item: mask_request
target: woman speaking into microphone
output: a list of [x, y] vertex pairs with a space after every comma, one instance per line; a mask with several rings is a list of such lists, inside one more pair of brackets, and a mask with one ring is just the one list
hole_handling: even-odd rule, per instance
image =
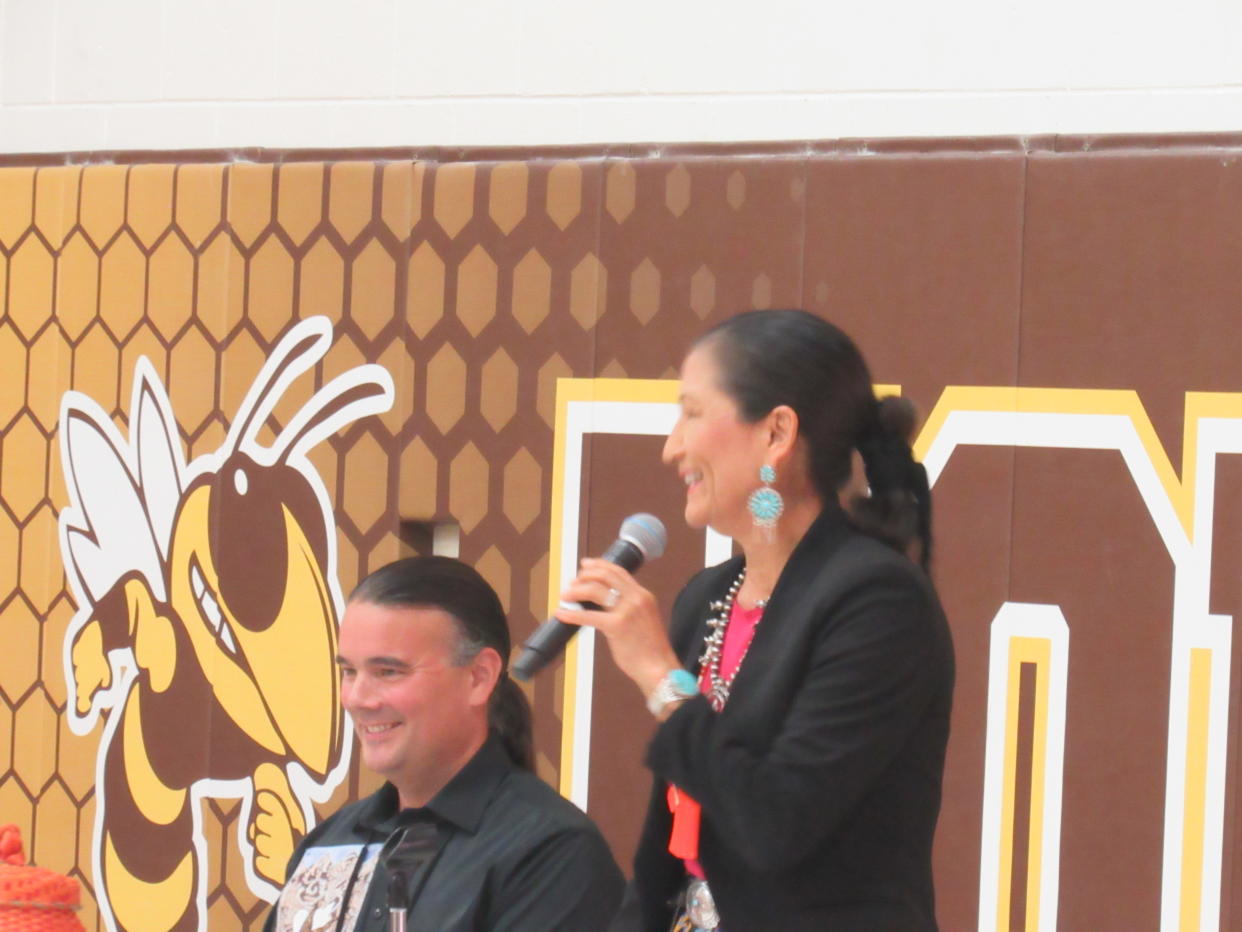
[[[660, 723], [645, 756], [655, 782], [634, 865], [634, 881], [617, 927], [647, 930], [802, 930], [822, 932], [936, 929], [930, 850], [939, 809], [954, 676], [951, 639], [938, 599], [923, 570], [930, 555], [930, 503], [926, 473], [911, 459], [909, 406], [899, 398], [876, 401], [867, 367], [854, 343], [836, 327], [804, 311], [752, 311], [730, 318], [696, 340], [681, 365], [680, 414], [662, 454], [686, 485], [685, 520], [693, 528], [710, 527], [738, 543], [741, 555], [694, 575], [677, 597], [667, 626], [655, 596], [615, 563], [586, 559], [562, 599], [598, 604], [600, 612], [561, 608], [558, 619], [599, 629], [620, 669], [636, 684]], [[861, 455], [868, 492], [842, 505], [855, 451]]]

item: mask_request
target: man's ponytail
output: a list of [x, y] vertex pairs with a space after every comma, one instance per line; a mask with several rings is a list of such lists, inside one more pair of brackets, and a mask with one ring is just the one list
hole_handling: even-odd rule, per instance
[[488, 715], [490, 730], [499, 740], [515, 766], [534, 772], [534, 757], [531, 707], [525, 695], [506, 670], [502, 674], [491, 697]]

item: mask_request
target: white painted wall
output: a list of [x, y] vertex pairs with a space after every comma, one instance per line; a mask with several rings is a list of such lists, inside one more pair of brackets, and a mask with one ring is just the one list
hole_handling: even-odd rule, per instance
[[619, 4], [584, 0], [336, 0], [0, 0], [0, 152], [241, 147], [337, 147], [807, 139], [870, 136], [1216, 131], [1242, 131], [1242, 3], [1237, 0], [1027, 0], [849, 0], [631, 0]]

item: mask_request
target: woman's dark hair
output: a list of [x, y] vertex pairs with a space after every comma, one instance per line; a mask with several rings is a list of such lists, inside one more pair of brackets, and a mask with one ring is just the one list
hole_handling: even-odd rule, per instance
[[806, 442], [812, 483], [826, 503], [834, 500], [851, 475], [852, 450], [860, 451], [871, 494], [855, 498], [851, 505], [852, 519], [862, 530], [909, 554], [918, 543], [917, 559], [926, 569], [931, 558], [930, 495], [925, 469], [913, 460], [910, 445], [915, 419], [913, 404], [897, 396], [875, 400], [870, 374], [858, 348], [844, 332], [825, 320], [800, 309], [742, 312], [707, 331], [694, 344], [712, 349], [720, 371], [723, 390], [734, 400], [743, 419], [754, 423], [782, 404], [790, 406], [798, 417], [800, 435]]
[[508, 674], [507, 668], [511, 645], [510, 633], [503, 607], [496, 593], [477, 571], [459, 560], [440, 556], [402, 558], [375, 571], [357, 585], [348, 600], [386, 606], [437, 608], [449, 614], [456, 622], [458, 640], [455, 664], [466, 665], [483, 649], [489, 647], [496, 650], [502, 661], [502, 672], [489, 701], [488, 717], [490, 729], [500, 740], [514, 764], [533, 771], [534, 759], [530, 706], [524, 694]]

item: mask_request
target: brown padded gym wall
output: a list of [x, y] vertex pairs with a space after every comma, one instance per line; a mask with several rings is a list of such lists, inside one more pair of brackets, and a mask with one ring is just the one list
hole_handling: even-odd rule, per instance
[[[544, 618], [566, 555], [603, 550], [626, 513], [652, 510], [670, 527], [669, 554], [642, 574], [666, 604], [704, 555], [704, 539], [681, 524], [681, 484], [661, 462], [659, 434], [606, 425], [575, 435], [565, 411], [606, 398], [662, 418], [684, 347], [702, 328], [742, 308], [803, 306], [840, 324], [862, 345], [877, 383], [912, 397], [926, 420], [916, 446], [935, 484], [935, 579], [955, 633], [959, 680], [935, 860], [939, 919], [943, 930], [1234, 928], [1242, 919], [1236, 825], [1238, 697], [1233, 617], [1242, 612], [1242, 379], [1242, 137], [1052, 138], [867, 141], [756, 146], [448, 152], [209, 153], [8, 158], [0, 166], [0, 638], [0, 821], [19, 824], [36, 863], [82, 880], [87, 928], [133, 928], [138, 903], [163, 926], [258, 929], [305, 809], [324, 814], [373, 788], [331, 706], [330, 666], [308, 641], [229, 642], [228, 621], [315, 584], [328, 594], [313, 607], [326, 631], [359, 576], [403, 553], [429, 549], [436, 526], [457, 525], [461, 552], [501, 593], [518, 640]], [[600, 645], [589, 708], [561, 666], [532, 681], [540, 774], [587, 805], [627, 864], [649, 784], [640, 760], [650, 716]], [[181, 553], [254, 568], [246, 584], [216, 591], [214, 633], [203, 640], [202, 571], [191, 589]], [[281, 519], [220, 506], [240, 461]], [[141, 437], [168, 437], [163, 484]], [[281, 734], [245, 717], [260, 696]], [[248, 658], [243, 685], [218, 673], [240, 654]], [[565, 507], [578, 509], [578, 540], [561, 540]], [[320, 575], [299, 575], [296, 555], [316, 553]]]

